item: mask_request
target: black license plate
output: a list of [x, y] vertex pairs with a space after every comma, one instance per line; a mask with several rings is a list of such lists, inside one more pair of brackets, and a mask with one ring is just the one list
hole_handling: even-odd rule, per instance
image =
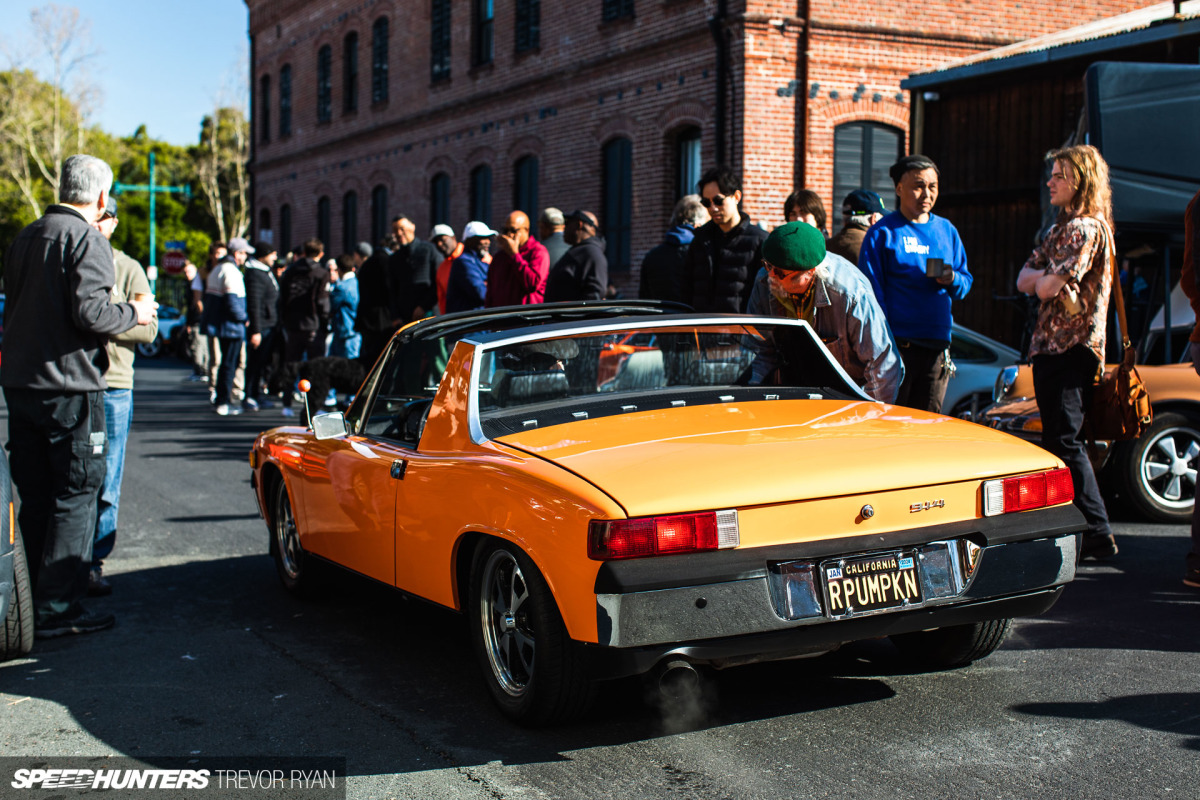
[[866, 556], [826, 561], [821, 566], [828, 617], [837, 618], [915, 607], [923, 603], [921, 579], [916, 551], [887, 552]]

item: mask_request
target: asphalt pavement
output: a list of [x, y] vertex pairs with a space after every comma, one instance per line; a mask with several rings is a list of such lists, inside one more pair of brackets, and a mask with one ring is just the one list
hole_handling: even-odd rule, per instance
[[[465, 624], [458, 615], [354, 578], [339, 580], [320, 598], [302, 602], [283, 591], [267, 553], [267, 533], [250, 490], [247, 454], [255, 433], [284, 422], [276, 410], [225, 418], [212, 414], [203, 385], [181, 383], [189, 370], [177, 361], [139, 361], [117, 546], [105, 569], [116, 591], [93, 606], [117, 614], [117, 627], [104, 633], [39, 642], [29, 658], [0, 665], [0, 754], [10, 757], [131, 755], [147, 763], [166, 757], [345, 756], [351, 798], [955, 798], [1200, 798], [1200, 596], [1180, 584], [1188, 529], [1116, 517], [1120, 556], [1109, 565], [1085, 566], [1057, 605], [1041, 618], [1020, 620], [999, 652], [965, 669], [931, 673], [911, 671], [887, 640], [856, 644], [819, 658], [732, 668], [712, 677], [700, 702], [685, 708], [663, 706], [634, 679], [605, 686], [596, 713], [567, 727], [532, 732], [512, 726], [493, 708], [468, 650]], [[32, 796], [0, 785], [0, 797]]]

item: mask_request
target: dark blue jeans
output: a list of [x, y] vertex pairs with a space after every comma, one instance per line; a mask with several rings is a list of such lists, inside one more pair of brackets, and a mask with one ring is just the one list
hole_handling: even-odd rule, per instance
[[1084, 345], [1077, 345], [1064, 353], [1036, 355], [1031, 359], [1036, 399], [1042, 422], [1042, 446], [1065, 462], [1071, 473], [1074, 486], [1074, 503], [1084, 515], [1088, 525], [1087, 535], [1111, 535], [1106, 510], [1086, 448], [1082, 432], [1085, 413], [1090, 404], [1098, 362], [1096, 355]]
[[220, 337], [219, 342], [221, 361], [217, 376], [216, 395], [214, 405], [225, 405], [230, 403], [235, 373], [239, 363], [244, 339], [240, 337], [236, 338], [230, 338]]
[[21, 500], [19, 521], [25, 540], [32, 583], [37, 624], [82, 614], [81, 600], [86, 594], [96, 525], [98, 496], [105, 477], [106, 431], [103, 391], [71, 393], [5, 387], [4, 394], [9, 413], [9, 444], [12, 478]]
[[256, 402], [261, 399], [262, 385], [267, 376], [273, 350], [276, 346], [275, 338], [277, 329], [271, 328], [266, 328], [260, 331], [261, 339], [257, 348], [252, 346], [248, 340], [246, 341], [247, 353], [245, 383], [245, 397]]
[[92, 554], [92, 567], [101, 567], [104, 558], [110, 555], [115, 545], [118, 522], [118, 512], [127, 440], [132, 421], [133, 403], [132, 389], [109, 389], [104, 392], [104, 403], [108, 444], [105, 479], [99, 496], [98, 515]]

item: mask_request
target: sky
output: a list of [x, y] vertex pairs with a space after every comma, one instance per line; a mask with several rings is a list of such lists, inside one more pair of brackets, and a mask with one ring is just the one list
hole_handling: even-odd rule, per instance
[[[212, 110], [220, 97], [234, 97], [233, 84], [240, 79], [242, 95], [238, 104], [245, 108], [245, 86], [248, 69], [248, 8], [243, 0], [61, 0], [57, 6], [78, 8], [81, 20], [91, 21], [91, 45], [99, 54], [89, 62], [89, 77], [100, 87], [101, 95], [90, 120], [112, 135], [129, 136], [143, 123], [151, 137], [181, 146], [198, 142], [201, 118]], [[33, 38], [29, 12], [50, 4], [25, 0], [0, 0], [0, 71], [11, 67], [13, 53], [28, 55], [22, 63], [47, 78], [45, 58], [31, 57]]]

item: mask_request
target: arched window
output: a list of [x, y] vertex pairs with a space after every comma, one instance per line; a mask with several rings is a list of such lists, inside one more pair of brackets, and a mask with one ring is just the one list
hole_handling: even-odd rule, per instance
[[518, 159], [514, 166], [514, 175], [513, 208], [525, 212], [532, 220], [536, 220], [539, 212], [538, 205], [538, 181], [539, 159], [533, 155], [528, 155]]
[[386, 102], [388, 98], [388, 47], [389, 25], [387, 17], [380, 17], [374, 23], [372, 29], [372, 104]]
[[332, 55], [331, 46], [325, 45], [319, 49], [317, 61], [317, 116], [318, 122], [329, 122], [332, 115], [332, 88], [331, 63]]
[[889, 169], [902, 154], [904, 134], [902, 130], [884, 124], [871, 122], [853, 122], [838, 126], [835, 130], [834, 141], [834, 182], [832, 202], [839, 215], [842, 202], [848, 193], [863, 188], [877, 192], [889, 208], [895, 208], [895, 195], [894, 186], [888, 173]]
[[620, 137], [611, 140], [603, 146], [603, 216], [601, 221], [606, 239], [606, 254], [610, 272], [628, 270], [631, 264], [632, 194], [632, 142], [627, 138]]
[[430, 194], [430, 218], [432, 224], [450, 224], [449, 206], [450, 186], [450, 176], [443, 172], [436, 175], [431, 179]]
[[342, 253], [352, 253], [358, 240], [358, 215], [357, 192], [351, 191], [344, 194], [342, 211], [343, 225]]
[[260, 110], [260, 140], [265, 143], [270, 141], [270, 75], [263, 75], [260, 80], [260, 88], [258, 102], [258, 106]]
[[289, 136], [291, 132], [292, 104], [291, 65], [286, 63], [280, 70], [279, 81], [279, 137]]
[[[267, 209], [262, 209], [259, 215], [259, 223], [258, 238], [265, 241], [273, 241], [274, 237], [271, 225], [271, 212]], [[260, 256], [264, 254], [257, 254]]]
[[292, 240], [292, 222], [290, 205], [286, 204], [281, 206], [279, 214], [280, 218], [280, 227], [277, 245], [281, 259], [287, 252], [295, 246]]
[[387, 215], [388, 191], [385, 185], [380, 184], [373, 188], [371, 196], [371, 245], [376, 246], [388, 234], [388, 219]]
[[674, 194], [676, 200], [686, 195], [698, 193], [697, 184], [701, 175], [701, 130], [693, 125], [683, 129], [676, 135], [674, 146], [676, 185]]
[[470, 174], [470, 192], [469, 196], [470, 210], [470, 219], [481, 221], [490, 226], [491, 222], [491, 213], [492, 171], [490, 166], [483, 164], [473, 169]]
[[355, 31], [346, 35], [344, 39], [343, 62], [343, 113], [353, 113], [357, 111], [358, 103], [358, 35]]
[[318, 199], [317, 206], [317, 237], [326, 248], [330, 245], [331, 222], [331, 206], [329, 196], [323, 196]]
[[602, 5], [602, 16], [603, 20], [608, 21], [634, 16], [634, 0], [603, 0]]

